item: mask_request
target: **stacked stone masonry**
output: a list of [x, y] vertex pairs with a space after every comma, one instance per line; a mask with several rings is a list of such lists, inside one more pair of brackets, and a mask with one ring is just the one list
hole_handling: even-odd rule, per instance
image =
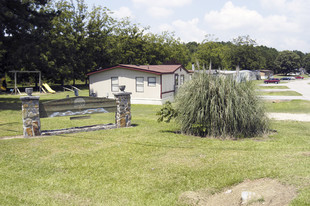
[[23, 136], [26, 137], [37, 136], [41, 135], [41, 126], [39, 114], [39, 97], [35, 96], [25, 96], [27, 97], [22, 97], [20, 98], [22, 102], [22, 109], [23, 129]]
[[122, 92], [114, 94], [116, 101], [117, 109], [115, 117], [115, 121], [117, 128], [124, 127], [130, 127], [131, 125], [131, 93], [127, 92]]
[[[23, 137], [41, 136], [41, 128], [39, 108], [39, 98], [41, 97], [35, 96], [26, 96], [20, 98], [22, 102], [22, 107], [23, 129]], [[115, 116], [115, 128], [127, 127], [131, 127], [131, 93], [127, 92], [121, 92], [115, 94], [116, 102], [117, 107]], [[81, 130], [80, 128], [69, 129], [66, 131], [61, 130], [60, 133], [68, 133], [84, 131], [94, 131], [100, 129], [110, 129], [114, 128], [114, 126], [109, 125], [104, 127], [85, 128]], [[43, 132], [44, 135], [58, 134], [57, 132], [53, 133], [50, 131]]]

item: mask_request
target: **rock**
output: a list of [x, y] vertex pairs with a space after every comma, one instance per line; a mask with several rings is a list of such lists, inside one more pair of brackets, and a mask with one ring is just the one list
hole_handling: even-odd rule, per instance
[[224, 193], [227, 194], [233, 193], [232, 192], [232, 190], [228, 190]]
[[255, 202], [260, 200], [261, 198], [262, 200], [262, 196], [255, 193], [256, 192], [247, 191], [243, 191], [241, 194], [241, 204], [246, 204], [250, 202]]

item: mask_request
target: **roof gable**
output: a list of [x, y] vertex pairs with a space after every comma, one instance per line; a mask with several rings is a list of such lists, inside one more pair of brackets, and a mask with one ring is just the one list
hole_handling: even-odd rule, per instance
[[139, 71], [144, 72], [152, 73], [160, 75], [161, 74], [170, 74], [174, 73], [177, 69], [181, 68], [185, 70], [188, 74], [189, 73], [183, 66], [179, 64], [180, 65], [134, 65], [120, 64], [120, 65], [108, 68], [103, 69], [88, 73], [87, 75], [91, 75], [93, 74], [102, 72], [107, 71], [112, 69], [121, 68], [126, 69]]

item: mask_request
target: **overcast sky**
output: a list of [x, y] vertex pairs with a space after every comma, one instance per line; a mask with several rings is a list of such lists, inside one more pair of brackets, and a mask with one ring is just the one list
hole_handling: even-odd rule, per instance
[[211, 34], [220, 41], [229, 41], [239, 36], [249, 35], [253, 39], [260, 45], [276, 48], [280, 51], [285, 50], [299, 50], [306, 53], [310, 52], [310, 0], [206, 0], [85, 0], [85, 2], [90, 8], [94, 5], [99, 5], [107, 7], [114, 12], [114, 17], [120, 18], [128, 16], [133, 23], [139, 23], [143, 26], [150, 26], [151, 33], [160, 33], [163, 31], [175, 32], [175, 36], [186, 42], [192, 41], [201, 42], [205, 39], [205, 35]]

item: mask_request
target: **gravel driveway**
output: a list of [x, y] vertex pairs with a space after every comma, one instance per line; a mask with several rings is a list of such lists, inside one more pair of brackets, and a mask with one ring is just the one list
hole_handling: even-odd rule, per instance
[[[275, 100], [292, 100], [297, 99], [310, 101], [310, 78], [302, 80], [292, 80], [287, 83], [288, 84], [283, 84], [288, 87], [289, 87], [289, 90], [285, 89], [286, 90], [279, 89], [276, 91], [295, 91], [303, 95], [301, 96], [260, 96], [264, 99]], [[281, 113], [270, 113], [268, 114], [269, 118], [279, 120], [286, 120], [301, 121], [310, 122], [310, 114], [301, 114]], [[266, 86], [267, 89], [268, 85], [264, 84], [260, 85], [262, 86]], [[268, 89], [264, 90], [260, 90], [263, 91], [268, 91]]]
[[310, 114], [300, 114], [284, 113], [268, 113], [268, 117], [272, 119], [279, 120], [290, 120], [297, 121], [310, 122]]
[[[274, 84], [271, 86], [285, 86], [289, 87], [289, 90], [285, 89], [286, 90], [281, 89], [281, 91], [295, 91], [303, 95], [301, 96], [260, 96], [264, 99], [273, 100], [306, 100], [310, 101], [310, 78], [302, 80], [292, 80], [290, 81], [286, 84]], [[270, 84], [262, 84], [259, 86], [265, 86], [266, 88], [266, 90], [262, 89], [259, 90], [261, 91], [270, 91], [267, 89]], [[272, 90], [275, 91], [275, 89]]]

